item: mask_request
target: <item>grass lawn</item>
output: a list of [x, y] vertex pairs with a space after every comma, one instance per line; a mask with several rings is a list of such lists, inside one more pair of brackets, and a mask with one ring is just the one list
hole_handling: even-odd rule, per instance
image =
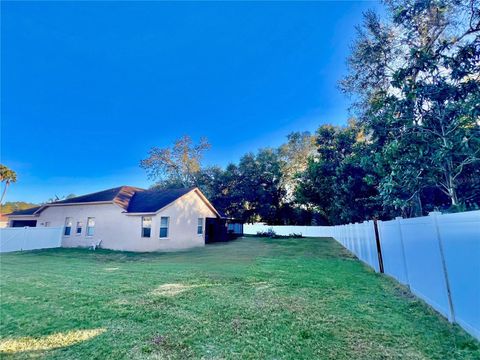
[[282, 359], [480, 359], [480, 344], [456, 326], [452, 325], [389, 278], [376, 274], [350, 255], [331, 239], [281, 239], [245, 238], [228, 243], [211, 245], [190, 251], [164, 254], [140, 254], [70, 249], [59, 249], [1, 255], [1, 305], [0, 348], [2, 358], [103, 359], [225, 358]]

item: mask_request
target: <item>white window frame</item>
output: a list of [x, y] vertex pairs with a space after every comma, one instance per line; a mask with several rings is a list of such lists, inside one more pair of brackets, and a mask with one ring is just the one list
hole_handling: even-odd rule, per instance
[[[152, 216], [142, 216], [141, 219], [141, 237], [144, 238], [151, 238], [152, 228], [152, 223], [153, 219]], [[148, 218], [150, 219], [150, 224], [148, 227], [144, 226], [144, 219], [145, 219]], [[150, 232], [148, 236], [145, 236], [144, 233], [144, 229], [148, 229], [146, 228], [150, 229]]]
[[[161, 216], [160, 219], [159, 234], [159, 238], [164, 239], [168, 239], [170, 234], [169, 230], [170, 218], [169, 216]], [[166, 226], [162, 226], [162, 219], [163, 219], [166, 218], [167, 220], [167, 224]], [[166, 227], [166, 236], [163, 236], [161, 235], [162, 229], [165, 229]]]
[[[87, 217], [86, 228], [86, 236], [89, 237], [93, 237], [95, 233], [96, 220], [95, 217]], [[92, 219], [93, 219], [93, 226], [89, 226], [89, 220]], [[91, 234], [90, 233], [89, 229], [92, 229], [93, 230]]]
[[204, 230], [204, 218], [198, 218], [197, 221], [197, 235], [199, 236], [203, 236]]
[[[63, 236], [71, 236], [72, 229], [73, 225], [73, 218], [71, 217], [66, 217], [65, 219], [65, 223]], [[67, 233], [67, 229], [69, 229], [68, 234]]]
[[[83, 228], [83, 222], [81, 221], [77, 221], [76, 224], [75, 230], [75, 234], [76, 236], [80, 236], [82, 234]], [[78, 232], [78, 230], [80, 227], [80, 232]]]

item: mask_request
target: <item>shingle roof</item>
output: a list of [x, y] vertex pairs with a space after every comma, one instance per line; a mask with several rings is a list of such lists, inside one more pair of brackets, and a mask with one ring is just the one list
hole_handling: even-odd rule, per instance
[[177, 199], [182, 196], [194, 189], [195, 188], [181, 188], [177, 189], [173, 189], [159, 190], [154, 189], [139, 191], [135, 192], [135, 195], [131, 198], [130, 203], [128, 207], [127, 212], [133, 212], [137, 213], [148, 212], [155, 212], [159, 210]]
[[54, 202], [45, 205], [24, 210], [15, 211], [7, 215], [33, 215], [37, 210], [53, 205], [102, 202], [114, 202], [127, 212], [141, 213], [156, 212], [167, 205], [194, 189], [195, 188], [186, 188], [159, 190], [155, 189], [147, 190], [130, 186], [123, 186], [115, 188]]
[[12, 215], [33, 215], [37, 210], [41, 208], [41, 206], [36, 206], [38, 207], [34, 207], [27, 209], [13, 211], [12, 213], [6, 214], [7, 216]]
[[129, 201], [136, 191], [145, 191], [139, 188], [128, 186], [121, 186], [114, 188], [98, 192], [80, 196], [58, 201], [51, 203], [52, 204], [71, 204], [78, 203], [101, 202], [107, 202], [112, 201], [114, 202], [126, 210], [128, 207]]

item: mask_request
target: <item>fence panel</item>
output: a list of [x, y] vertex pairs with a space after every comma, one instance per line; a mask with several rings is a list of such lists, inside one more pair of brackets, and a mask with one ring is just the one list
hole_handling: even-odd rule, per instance
[[293, 234], [300, 234], [306, 237], [331, 237], [333, 233], [332, 232], [332, 226], [285, 226], [281, 225], [271, 226], [265, 224], [259, 223], [253, 224], [244, 224], [244, 234], [251, 235], [255, 235], [259, 232], [266, 232], [269, 230], [273, 230], [277, 235], [286, 236]]
[[374, 221], [369, 221], [364, 223], [364, 231], [366, 235], [366, 245], [368, 253], [368, 262], [371, 267], [375, 269], [376, 273], [380, 271], [379, 264], [377, 249], [375, 233], [374, 228]]
[[30, 250], [60, 247], [61, 245], [61, 241], [62, 227], [26, 227], [24, 228], [4, 228], [0, 229], [0, 253], [25, 250]]
[[433, 216], [405, 219], [400, 220], [405, 249], [405, 257], [411, 291], [427, 302], [434, 308], [446, 317], [450, 317], [447, 289], [445, 281], [445, 276], [442, 264], [442, 259]]
[[362, 245], [359, 232], [359, 223], [354, 223], [356, 224], [352, 224], [351, 228], [352, 232], [353, 244], [354, 252], [358, 258], [364, 261], [363, 257], [362, 256], [363, 254]]
[[[333, 234], [332, 230], [333, 230], [331, 226], [299, 226], [299, 228], [303, 228], [302, 235], [306, 237], [331, 237]], [[295, 231], [294, 231], [294, 233], [299, 233]]]
[[347, 231], [349, 231], [353, 239], [352, 251], [358, 258], [378, 272], [379, 270], [377, 252], [376, 247], [376, 243], [373, 225], [373, 221], [364, 221], [366, 222], [351, 225], [347, 225]]
[[473, 211], [460, 213], [441, 215], [437, 217], [440, 237], [443, 245], [445, 260], [450, 287], [455, 319], [459, 324], [473, 335], [480, 339], [480, 211]]
[[345, 226], [346, 235], [347, 249], [354, 253], [353, 243], [351, 233], [351, 224], [349, 224]]
[[405, 285], [409, 284], [407, 271], [405, 261], [405, 256], [400, 222], [400, 218], [388, 221], [379, 221], [378, 226], [380, 235], [382, 252], [385, 273], [395, 278], [401, 283]]

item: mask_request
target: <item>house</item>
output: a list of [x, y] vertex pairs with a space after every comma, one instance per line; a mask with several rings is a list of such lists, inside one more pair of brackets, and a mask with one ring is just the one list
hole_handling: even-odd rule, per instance
[[0, 228], [4, 228], [8, 226], [8, 217], [5, 215], [4, 214], [0, 214]]
[[128, 186], [123, 186], [51, 203], [25, 210], [16, 211], [8, 215], [10, 227], [63, 227], [62, 247], [87, 247], [100, 244], [101, 248], [129, 251], [157, 251], [174, 250], [202, 246], [206, 243], [221, 240], [227, 232], [227, 225], [218, 212], [198, 188], [189, 188], [162, 190], [149, 190]]

